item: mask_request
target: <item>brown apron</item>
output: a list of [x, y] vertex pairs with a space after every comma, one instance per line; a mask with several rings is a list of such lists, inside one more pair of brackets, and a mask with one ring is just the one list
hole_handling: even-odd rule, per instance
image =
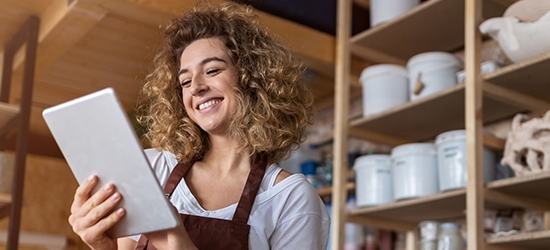
[[[197, 216], [194, 215], [180, 214], [182, 222], [195, 246], [199, 249], [211, 250], [220, 249], [248, 249], [249, 235], [250, 227], [247, 223], [252, 207], [264, 175], [267, 162], [267, 157], [263, 154], [258, 154], [255, 158], [250, 171], [249, 175], [232, 220], [227, 220]], [[194, 161], [184, 163], [178, 163], [170, 175], [164, 190], [167, 195], [171, 195], [180, 181], [186, 174], [193, 165]], [[156, 250], [148, 241], [143, 234], [139, 239], [137, 249]]]

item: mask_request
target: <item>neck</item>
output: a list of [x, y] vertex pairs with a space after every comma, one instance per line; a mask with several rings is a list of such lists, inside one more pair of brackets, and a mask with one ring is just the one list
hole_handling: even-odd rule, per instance
[[238, 144], [232, 139], [225, 136], [224, 137], [214, 136], [210, 136], [210, 148], [202, 161], [204, 163], [214, 172], [221, 175], [227, 175], [244, 171], [247, 172], [251, 169], [251, 161], [250, 150], [242, 150], [241, 152], [237, 152]]

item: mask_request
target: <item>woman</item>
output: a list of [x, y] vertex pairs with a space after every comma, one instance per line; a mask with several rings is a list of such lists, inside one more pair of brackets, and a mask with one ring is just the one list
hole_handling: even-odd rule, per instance
[[115, 240], [106, 236], [104, 232], [124, 216], [124, 208], [108, 213], [122, 197], [110, 183], [94, 194], [90, 194], [98, 178], [92, 177], [77, 189], [69, 220], [75, 232], [93, 249], [144, 249], [301, 249], [326, 249], [330, 220], [323, 204], [313, 188], [302, 175], [291, 175], [274, 164], [298, 146], [312, 117], [312, 93], [300, 80], [301, 64], [293, 58], [290, 51], [270, 37], [260, 25], [251, 8], [228, 2], [218, 7], [201, 4], [183, 18], [173, 20], [166, 30], [165, 41], [155, 59], [155, 69], [146, 79], [138, 107], [139, 121], [148, 128], [146, 137], [153, 148], [145, 151], [157, 176], [182, 220], [182, 227]]

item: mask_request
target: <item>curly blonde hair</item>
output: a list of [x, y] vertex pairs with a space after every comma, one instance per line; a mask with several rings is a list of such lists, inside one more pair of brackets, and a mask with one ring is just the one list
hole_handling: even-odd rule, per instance
[[226, 46], [226, 52], [235, 66], [238, 76], [236, 90], [238, 103], [236, 112], [230, 121], [229, 130], [230, 135], [237, 140], [240, 146], [239, 150], [250, 149], [252, 154], [265, 153], [273, 161], [279, 161], [292, 150], [296, 149], [301, 142], [307, 126], [311, 124], [313, 113], [313, 95], [307, 84], [301, 81], [302, 65], [285, 46], [272, 38], [259, 22], [251, 7], [229, 2], [226, 2], [217, 7], [207, 3], [200, 3], [185, 16], [173, 20], [165, 29], [165, 38], [154, 60], [154, 69], [147, 77], [138, 101], [137, 116], [139, 123], [147, 129], [145, 136], [152, 147], [173, 153], [180, 160], [202, 159], [209, 148], [208, 134], [188, 117], [183, 105], [181, 95], [181, 87], [177, 80], [180, 58], [183, 51], [188, 45], [197, 40], [207, 38], [220, 38]]

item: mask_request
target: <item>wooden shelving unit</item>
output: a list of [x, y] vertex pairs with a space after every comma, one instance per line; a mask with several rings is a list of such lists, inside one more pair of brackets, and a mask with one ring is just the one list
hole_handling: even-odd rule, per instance
[[[11, 40], [6, 44], [2, 54], [3, 58], [2, 73], [0, 89], [0, 140], [4, 141], [10, 136], [12, 131], [16, 131], [17, 136], [15, 150], [15, 159], [13, 170], [11, 194], [0, 193], [0, 218], [4, 218], [9, 216], [9, 221], [7, 243], [6, 249], [11, 250], [15, 250], [19, 248], [19, 236], [20, 230], [21, 210], [23, 203], [23, 193], [26, 159], [28, 148], [29, 126], [31, 108], [32, 92], [34, 81], [34, 75], [38, 40], [39, 26], [40, 20], [35, 16], [31, 16], [23, 25]], [[10, 103], [10, 89], [12, 86], [12, 76], [14, 65], [22, 62], [23, 66], [22, 81], [19, 100], [17, 104]], [[14, 62], [17, 51], [24, 48], [24, 59]], [[0, 143], [0, 150], [4, 150], [4, 143]]]
[[[335, 162], [335, 182], [333, 192], [333, 231], [340, 232], [332, 236], [332, 249], [343, 249], [343, 225], [346, 221], [398, 230], [407, 231], [407, 249], [415, 249], [415, 230], [418, 222], [425, 220], [439, 220], [467, 218], [469, 250], [484, 249], [486, 244], [501, 249], [509, 248], [522, 249], [547, 249], [550, 244], [550, 231], [526, 233], [502, 237], [484, 239], [483, 224], [483, 208], [506, 208], [521, 207], [550, 211], [550, 185], [550, 173], [505, 179], [482, 184], [480, 168], [474, 167], [481, 165], [481, 149], [483, 144], [499, 151], [504, 148], [504, 140], [482, 133], [483, 125], [510, 118], [520, 112], [534, 112], [540, 114], [550, 109], [550, 89], [548, 85], [550, 62], [550, 53], [504, 67], [481, 77], [481, 39], [477, 27], [483, 20], [501, 15], [507, 7], [515, 1], [485, 0], [430, 0], [397, 18], [351, 37], [349, 33], [351, 0], [338, 0], [337, 60], [336, 73], [334, 156]], [[451, 130], [467, 128], [468, 152], [475, 152], [468, 155], [469, 182], [467, 188], [448, 191], [425, 197], [398, 201], [382, 205], [359, 208], [346, 214], [343, 203], [346, 194], [345, 181], [347, 161], [345, 157], [348, 135], [393, 146], [404, 143], [433, 140], [440, 133]], [[376, 63], [391, 63], [404, 65], [409, 58], [420, 53], [430, 51], [454, 51], [466, 47], [465, 58], [466, 82], [419, 100], [407, 103], [378, 114], [348, 121], [345, 117], [349, 110], [348, 100], [350, 87], [349, 62], [351, 54]]]

